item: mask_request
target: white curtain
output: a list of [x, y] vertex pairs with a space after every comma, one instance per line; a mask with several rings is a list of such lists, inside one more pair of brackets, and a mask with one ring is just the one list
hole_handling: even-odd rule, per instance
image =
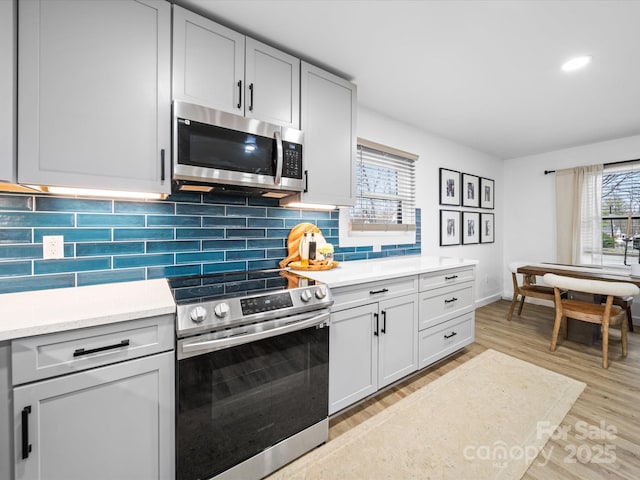
[[557, 263], [579, 264], [591, 264], [602, 265], [602, 220], [601, 201], [603, 164], [556, 171]]

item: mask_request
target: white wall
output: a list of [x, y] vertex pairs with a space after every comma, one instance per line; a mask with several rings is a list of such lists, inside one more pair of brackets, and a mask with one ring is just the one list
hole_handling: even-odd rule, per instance
[[[503, 227], [504, 223], [503, 194], [504, 188], [502, 160], [420, 130], [359, 105], [357, 133], [360, 137], [419, 155], [416, 169], [417, 185], [417, 205], [422, 211], [422, 232], [421, 247], [423, 255], [458, 257], [480, 260], [477, 270], [476, 295], [476, 303], [480, 305], [492, 302], [501, 297], [503, 286]], [[495, 180], [495, 228], [495, 243], [478, 245], [439, 247], [439, 170], [440, 166], [451, 169]], [[441, 207], [449, 210], [453, 207]]]
[[522, 260], [537, 262], [556, 260], [555, 179], [554, 174], [544, 175], [544, 170], [553, 170], [635, 159], [640, 159], [640, 135], [620, 139], [508, 160], [504, 162], [504, 216], [505, 220], [504, 237], [504, 297], [511, 298], [513, 291], [511, 279], [507, 267], [510, 262]]

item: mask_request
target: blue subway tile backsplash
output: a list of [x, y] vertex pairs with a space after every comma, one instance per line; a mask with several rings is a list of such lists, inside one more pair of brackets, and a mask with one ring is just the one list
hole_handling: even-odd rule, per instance
[[[133, 201], [109, 199], [91, 199], [11, 193], [0, 195], [0, 293], [36, 290], [170, 277], [182, 277], [212, 273], [277, 268], [279, 261], [287, 255], [287, 238], [291, 228], [302, 222], [314, 223], [322, 230], [327, 241], [335, 245], [335, 260], [346, 261], [402, 255], [420, 254], [420, 209], [417, 210], [416, 244], [384, 246], [380, 252], [374, 252], [372, 247], [338, 247], [339, 211], [315, 211], [281, 208], [276, 200], [257, 197], [224, 196], [186, 192], [173, 194], [167, 201]], [[42, 242], [45, 235], [62, 235], [64, 239], [64, 258], [49, 260], [42, 259]]]

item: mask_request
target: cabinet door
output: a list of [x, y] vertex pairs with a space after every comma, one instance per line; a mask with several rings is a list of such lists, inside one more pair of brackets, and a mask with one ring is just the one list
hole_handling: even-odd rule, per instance
[[242, 115], [244, 111], [244, 78], [245, 36], [178, 6], [173, 5], [173, 99], [179, 100]]
[[150, 0], [94, 0], [89, 2], [32, 0], [19, 2], [19, 13], [18, 164], [18, 181], [28, 184], [166, 193], [170, 193], [170, 13], [170, 4], [164, 1]]
[[3, 108], [0, 108], [0, 182], [8, 182], [12, 183], [16, 181], [15, 155], [16, 87], [15, 81], [16, 77], [16, 7], [15, 0], [0, 1], [0, 104]]
[[[14, 388], [15, 480], [29, 479], [50, 480], [98, 479], [111, 480], [174, 479], [174, 373], [173, 351]], [[22, 431], [26, 428], [29, 437], [23, 437]], [[23, 441], [29, 446], [24, 450]]]
[[300, 60], [279, 50], [247, 37], [246, 42], [245, 76], [246, 82], [245, 99], [245, 116], [293, 128], [299, 128], [300, 120]]
[[383, 301], [379, 303], [380, 317], [379, 363], [378, 371], [378, 387], [381, 388], [417, 370], [418, 360], [418, 306], [417, 295], [410, 295]]
[[330, 330], [329, 377], [329, 414], [334, 413], [377, 391], [378, 338], [375, 334], [377, 325], [375, 316], [378, 310], [377, 303], [345, 310], [332, 314]]
[[344, 205], [354, 205], [355, 183], [354, 163], [356, 155], [356, 117], [357, 111], [356, 86], [347, 81], [302, 61], [301, 72], [301, 127], [305, 136], [303, 153], [305, 168], [308, 172], [307, 192], [302, 195], [303, 202]]

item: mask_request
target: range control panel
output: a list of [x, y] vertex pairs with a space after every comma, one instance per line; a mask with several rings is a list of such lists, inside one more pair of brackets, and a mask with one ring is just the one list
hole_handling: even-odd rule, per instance
[[289, 292], [280, 293], [255, 297], [244, 298], [240, 300], [242, 315], [250, 315], [263, 312], [282, 309], [284, 308], [293, 307], [293, 302]]

